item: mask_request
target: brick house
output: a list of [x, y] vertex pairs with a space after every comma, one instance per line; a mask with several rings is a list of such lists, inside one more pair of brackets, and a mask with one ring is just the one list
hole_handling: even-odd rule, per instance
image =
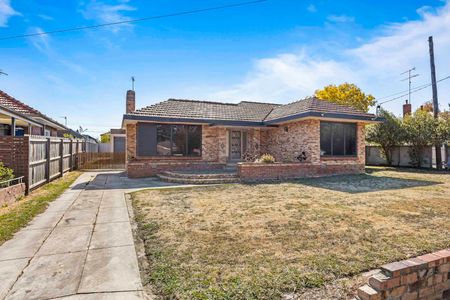
[[26, 134], [44, 136], [57, 136], [69, 131], [65, 126], [54, 120], [37, 110], [29, 106], [4, 92], [0, 90], [0, 136], [22, 136]]
[[[227, 103], [172, 99], [136, 110], [135, 105], [135, 91], [127, 91], [126, 113], [123, 117], [122, 126], [126, 131], [127, 171], [129, 177], [138, 177], [153, 176], [166, 171], [223, 169], [227, 165], [234, 164], [241, 180], [246, 181], [270, 179], [283, 179], [301, 177], [364, 172], [365, 158], [365, 124], [380, 122], [375, 115], [356, 110], [352, 108], [317, 99], [313, 97], [283, 105], [278, 104], [253, 102]], [[276, 164], [254, 163], [254, 159], [265, 153], [275, 156]]]

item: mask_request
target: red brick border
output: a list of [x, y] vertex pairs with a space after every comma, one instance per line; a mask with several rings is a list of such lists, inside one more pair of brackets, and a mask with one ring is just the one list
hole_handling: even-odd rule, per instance
[[349, 163], [345, 164], [331, 164], [293, 163], [276, 163], [272, 164], [256, 163], [242, 163], [238, 164], [238, 175], [242, 181], [246, 182], [272, 180], [282, 180], [298, 178], [335, 175], [350, 174], [357, 174], [364, 173], [365, 169], [364, 164], [354, 163]]
[[369, 278], [367, 284], [358, 289], [358, 298], [362, 300], [385, 300], [390, 299], [394, 300], [427, 299], [450, 299], [450, 249], [446, 249], [413, 258], [397, 262], [390, 263], [382, 266], [380, 272], [373, 275]]

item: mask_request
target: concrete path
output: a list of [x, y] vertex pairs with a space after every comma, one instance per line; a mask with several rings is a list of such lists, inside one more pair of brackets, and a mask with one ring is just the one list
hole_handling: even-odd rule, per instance
[[29, 225], [0, 247], [0, 299], [52, 299], [56, 298], [71, 299], [145, 299], [142, 286], [129, 216], [129, 210], [125, 198], [125, 193], [137, 189], [166, 185], [160, 182], [148, 179], [136, 180], [129, 179], [117, 172], [89, 172], [81, 175], [68, 190], [51, 204], [45, 212], [35, 218]]

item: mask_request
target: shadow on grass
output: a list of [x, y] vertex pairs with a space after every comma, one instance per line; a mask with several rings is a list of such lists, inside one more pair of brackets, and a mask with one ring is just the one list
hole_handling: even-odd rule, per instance
[[358, 175], [345, 175], [328, 177], [300, 179], [293, 182], [315, 187], [354, 194], [387, 190], [393, 190], [436, 185], [442, 183], [433, 181], [400, 178], [384, 176], [376, 176], [368, 174], [362, 174]]
[[370, 174], [380, 172], [389, 171], [403, 173], [435, 174], [437, 175], [444, 174], [450, 174], [450, 170], [440, 170], [425, 168], [402, 167], [400, 167], [378, 166], [366, 166], [365, 171]]

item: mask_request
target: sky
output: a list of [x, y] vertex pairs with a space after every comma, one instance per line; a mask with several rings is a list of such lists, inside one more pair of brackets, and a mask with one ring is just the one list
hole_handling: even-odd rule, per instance
[[[67, 115], [68, 126], [75, 129], [81, 126], [94, 136], [120, 126], [125, 107], [125, 91], [131, 88], [131, 76], [135, 76], [136, 104], [138, 108], [171, 98], [234, 102], [245, 100], [278, 103], [287, 103], [313, 95], [315, 90], [330, 84], [354, 83], [383, 102], [407, 91], [408, 84], [401, 73], [415, 66], [417, 75], [412, 82], [413, 87], [430, 83], [430, 65], [428, 49], [428, 35], [434, 38], [437, 79], [450, 76], [450, 2], [438, 0], [368, 1], [334, 1], [272, 0], [245, 6], [82, 31], [5, 40], [1, 38], [16, 35], [33, 33], [147, 17], [243, 2], [246, 0], [110, 0], [57, 1], [51, 0], [0, 0], [0, 67], [9, 76], [0, 76], [0, 89], [62, 123]], [[441, 110], [450, 108], [450, 79], [438, 83], [438, 93]], [[411, 95], [413, 109], [430, 100], [433, 94], [430, 87]], [[381, 105], [400, 116], [406, 96]]]

